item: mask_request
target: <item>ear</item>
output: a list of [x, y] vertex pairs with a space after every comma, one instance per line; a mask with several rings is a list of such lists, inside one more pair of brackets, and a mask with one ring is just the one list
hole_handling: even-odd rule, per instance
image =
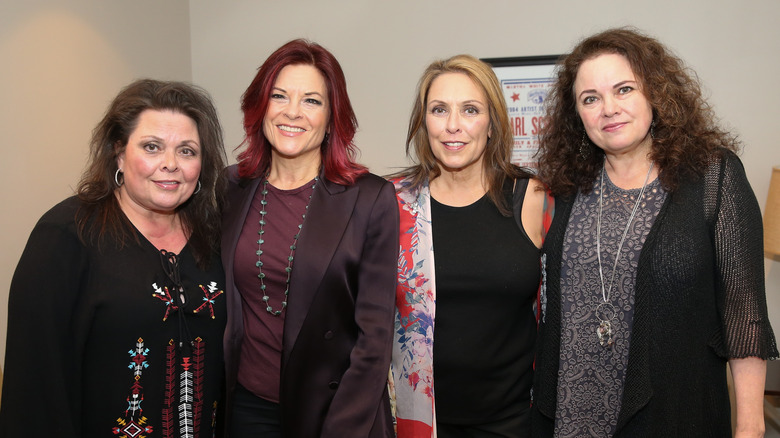
[[120, 142], [116, 142], [114, 146], [114, 152], [116, 156], [116, 160], [118, 169], [124, 169], [125, 157], [125, 150], [126, 148], [122, 146]]

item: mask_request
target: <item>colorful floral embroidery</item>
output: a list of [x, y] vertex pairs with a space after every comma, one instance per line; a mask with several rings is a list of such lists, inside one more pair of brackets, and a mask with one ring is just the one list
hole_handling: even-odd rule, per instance
[[212, 319], [215, 319], [214, 308], [213, 309], [214, 301], [216, 298], [224, 293], [223, 290], [218, 290], [217, 283], [215, 282], [210, 282], [208, 286], [208, 291], [203, 285], [199, 285], [204, 294], [203, 303], [192, 313], [198, 313], [204, 309], [208, 308]]
[[147, 434], [152, 432], [152, 426], [146, 425], [147, 417], [141, 415], [143, 411], [141, 404], [143, 400], [143, 389], [140, 382], [144, 369], [149, 366], [146, 360], [150, 349], [144, 347], [144, 342], [142, 338], [139, 338], [136, 343], [136, 348], [128, 352], [131, 357], [131, 361], [129, 365], [129, 369], [133, 370], [133, 383], [131, 386], [131, 394], [127, 397], [128, 407], [125, 412], [125, 418], [117, 418], [117, 426], [113, 428], [113, 434], [125, 438], [145, 438]]
[[165, 302], [166, 306], [166, 310], [162, 321], [166, 321], [169, 315], [172, 310], [175, 311], [179, 309], [172, 297], [167, 287], [163, 288], [158, 287], [156, 283], [153, 283], [152, 286], [154, 290], [152, 296], [156, 297]]

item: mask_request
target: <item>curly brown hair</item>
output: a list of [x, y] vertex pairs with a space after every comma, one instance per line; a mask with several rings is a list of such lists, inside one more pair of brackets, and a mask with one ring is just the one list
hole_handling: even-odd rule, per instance
[[[589, 193], [603, 165], [604, 152], [586, 140], [583, 124], [577, 112], [574, 85], [580, 66], [586, 61], [603, 54], [619, 54], [627, 59], [643, 93], [653, 109], [653, 140], [649, 157], [659, 169], [659, 178], [664, 188], [669, 191], [675, 190], [683, 178], [701, 176], [711, 160], [727, 150], [737, 151], [740, 145], [736, 137], [720, 128], [711, 108], [703, 96], [697, 75], [660, 42], [633, 29], [624, 27], [607, 30], [584, 39], [556, 65], [556, 80], [546, 102], [546, 119], [540, 132], [539, 165], [539, 176], [555, 196], [574, 194], [578, 191]], [[581, 154], [580, 149], [585, 141], [591, 153]]]

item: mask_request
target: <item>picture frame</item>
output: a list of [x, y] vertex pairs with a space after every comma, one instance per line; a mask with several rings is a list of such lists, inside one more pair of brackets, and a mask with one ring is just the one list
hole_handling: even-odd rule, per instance
[[493, 58], [484, 58], [480, 59], [492, 67], [503, 91], [514, 139], [511, 157], [512, 163], [532, 170], [536, 168], [536, 160], [535, 156], [539, 146], [538, 132], [543, 122], [544, 110], [544, 103], [553, 84], [556, 63], [564, 55], [542, 55], [536, 56]]

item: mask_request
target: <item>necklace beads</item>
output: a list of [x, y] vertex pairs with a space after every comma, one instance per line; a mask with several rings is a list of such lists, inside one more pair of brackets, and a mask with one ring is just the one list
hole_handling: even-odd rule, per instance
[[289, 246], [290, 252], [287, 258], [288, 263], [284, 270], [286, 274], [284, 297], [281, 306], [278, 310], [274, 310], [269, 301], [270, 299], [266, 291], [267, 287], [264, 281], [266, 275], [263, 271], [263, 262], [261, 258], [264, 252], [262, 246], [264, 242], [264, 238], [267, 210], [267, 198], [269, 181], [266, 176], [261, 190], [262, 198], [260, 202], [261, 206], [258, 235], [259, 237], [257, 241], [258, 249], [256, 253], [259, 258], [255, 265], [259, 270], [258, 277], [261, 284], [260, 288], [263, 295], [262, 300], [267, 305], [266, 309], [268, 313], [274, 316], [279, 316], [287, 306], [287, 300], [289, 292], [289, 288], [292, 269], [297, 243], [301, 233], [312, 197], [313, 193], [318, 181], [318, 177], [314, 177], [314, 182], [311, 187], [313, 192], [309, 197], [303, 214], [301, 216], [301, 223], [298, 224], [296, 233], [293, 237], [293, 243]]

